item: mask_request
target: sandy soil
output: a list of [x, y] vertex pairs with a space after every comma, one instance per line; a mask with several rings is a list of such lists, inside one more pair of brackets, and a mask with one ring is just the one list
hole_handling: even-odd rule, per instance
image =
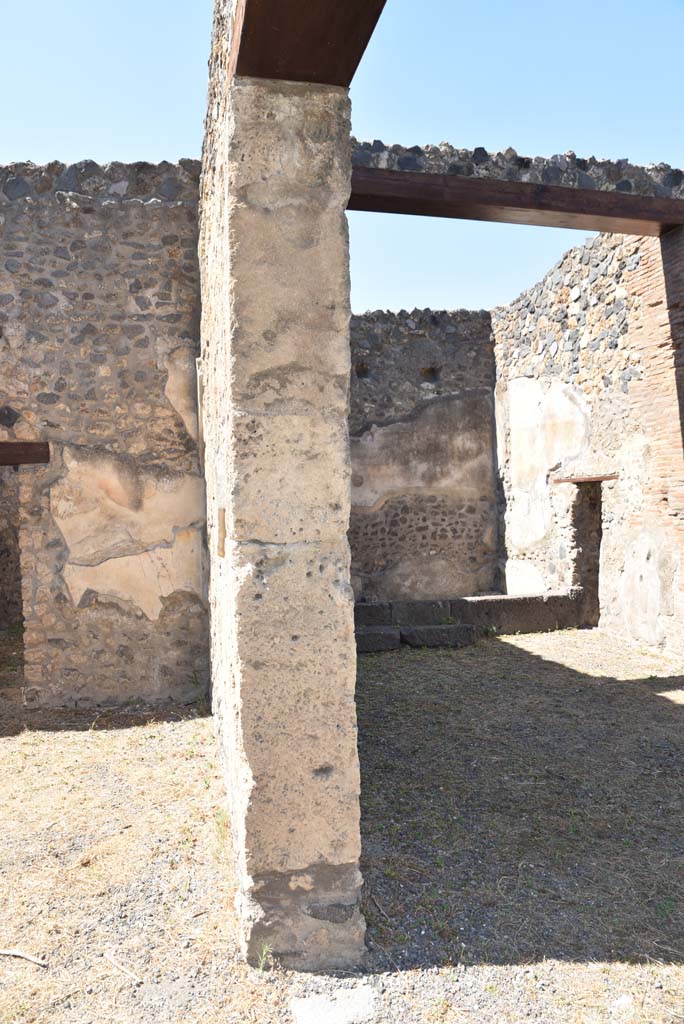
[[[0, 949], [16, 948], [47, 962], [47, 967], [0, 956], [0, 1024], [236, 1024], [240, 1022], [298, 1024], [310, 1006], [322, 1023], [335, 1019], [314, 998], [340, 999], [338, 1020], [386, 1024], [520, 1024], [676, 1024], [684, 1021], [684, 739], [684, 670], [594, 631], [488, 640], [464, 651], [404, 651], [361, 658], [358, 687], [368, 961], [358, 976], [302, 975], [266, 963], [262, 972], [245, 966], [236, 956], [228, 824], [210, 717], [204, 708], [92, 713], [26, 711], [7, 698], [0, 705], [0, 762], [3, 783], [0, 870], [3, 897]], [[16, 642], [0, 634], [0, 690], [17, 690]], [[345, 1016], [340, 1008], [354, 993], [362, 997]]]

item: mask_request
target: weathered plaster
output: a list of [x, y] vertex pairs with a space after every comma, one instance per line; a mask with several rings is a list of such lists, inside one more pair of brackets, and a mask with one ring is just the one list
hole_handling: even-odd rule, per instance
[[346, 535], [350, 503], [350, 469], [347, 430], [349, 359], [349, 287], [346, 206], [350, 185], [348, 98], [344, 90], [237, 78], [227, 89], [221, 71], [226, 56], [223, 25], [219, 17], [213, 59], [203, 184], [201, 246], [203, 300], [202, 353], [203, 403], [211, 577], [213, 701], [229, 786], [239, 881], [238, 904], [245, 952], [255, 960], [266, 943], [290, 965], [319, 968], [355, 964], [362, 954], [364, 925], [359, 912], [359, 778], [354, 701], [355, 665], [353, 606]]

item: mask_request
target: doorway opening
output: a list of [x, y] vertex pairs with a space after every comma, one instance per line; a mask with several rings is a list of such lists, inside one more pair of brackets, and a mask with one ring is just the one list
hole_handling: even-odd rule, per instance
[[598, 627], [600, 615], [600, 554], [602, 534], [602, 487], [601, 480], [577, 481], [577, 495], [572, 509], [571, 524], [575, 552], [573, 585], [580, 588], [582, 592], [582, 622], [587, 627]]

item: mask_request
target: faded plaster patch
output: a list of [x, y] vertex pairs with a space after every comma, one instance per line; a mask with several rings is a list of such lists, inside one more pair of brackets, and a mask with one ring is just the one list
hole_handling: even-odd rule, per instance
[[187, 432], [193, 440], [197, 441], [199, 436], [197, 398], [196, 364], [194, 352], [186, 346], [174, 349], [167, 357], [166, 366], [168, 375], [165, 390], [166, 397], [181, 418]]
[[113, 558], [133, 555], [157, 546], [172, 544], [178, 531], [205, 521], [204, 486], [202, 478], [192, 475], [144, 471], [127, 460], [101, 453], [82, 453], [68, 448], [63, 452], [67, 473], [52, 486], [51, 511], [69, 549], [69, 564], [94, 566]]
[[537, 379], [522, 377], [509, 381], [510, 468], [511, 496], [507, 517], [507, 540], [513, 552], [527, 550], [545, 537], [551, 528], [552, 516], [552, 500], [548, 483], [550, 472], [576, 458], [589, 447], [590, 418], [586, 399], [579, 389], [556, 380], [547, 383]]
[[632, 539], [627, 549], [620, 587], [621, 604], [626, 625], [631, 636], [653, 646], [663, 644], [665, 637], [665, 626], [662, 616], [671, 616], [673, 612], [673, 590], [674, 562], [670, 547], [661, 532], [644, 530]]
[[159, 548], [129, 556], [113, 558], [93, 566], [67, 565], [64, 570], [64, 577], [74, 603], [78, 604], [86, 591], [127, 602], [138, 608], [151, 620], [158, 619], [162, 609], [162, 599], [178, 591], [191, 592], [203, 598], [203, 549], [201, 532], [189, 528], [178, 533], [172, 546]]
[[547, 587], [544, 578], [540, 570], [531, 562], [521, 559], [509, 559], [506, 565], [506, 588], [509, 595], [531, 596], [543, 594]]
[[430, 402], [411, 415], [383, 426], [373, 426], [360, 436], [351, 440], [353, 473], [352, 502], [354, 508], [376, 509], [393, 496], [415, 493], [453, 491], [463, 500], [477, 497], [493, 489], [492, 445], [493, 407], [490, 393], [479, 390]]

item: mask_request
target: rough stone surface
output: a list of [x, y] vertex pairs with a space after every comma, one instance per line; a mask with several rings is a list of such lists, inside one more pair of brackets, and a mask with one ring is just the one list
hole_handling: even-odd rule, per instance
[[355, 656], [348, 542], [350, 467], [346, 432], [350, 361], [348, 246], [345, 210], [350, 188], [349, 101], [343, 89], [237, 78], [225, 87], [225, 10], [219, 5], [212, 63], [202, 200], [202, 358], [203, 410], [211, 565], [213, 700], [227, 775], [238, 864], [238, 901], [244, 951], [256, 961], [266, 944], [289, 965], [320, 968], [356, 964], [363, 952], [363, 920], [359, 911], [359, 776], [354, 699]]
[[19, 499], [18, 476], [15, 470], [10, 467], [0, 469], [0, 629], [20, 624], [22, 620], [21, 578], [19, 543]]
[[359, 167], [373, 167], [392, 170], [449, 174], [607, 191], [616, 191], [638, 195], [684, 198], [684, 172], [663, 163], [644, 167], [631, 164], [628, 159], [611, 160], [579, 157], [573, 152], [546, 157], [524, 157], [511, 148], [503, 152], [490, 153], [483, 146], [472, 150], [457, 148], [447, 143], [419, 146], [385, 145], [382, 141], [364, 142], [353, 140], [353, 164]]
[[429, 626], [401, 627], [401, 642], [413, 647], [440, 648], [461, 648], [474, 644], [476, 637], [476, 632], [474, 627], [470, 625], [433, 625]]
[[198, 334], [197, 196], [199, 165], [195, 160], [172, 164], [98, 165], [86, 160], [74, 166], [16, 164], [0, 172], [0, 440], [49, 440], [51, 464], [21, 468], [17, 476], [26, 660], [25, 699], [30, 702], [95, 704], [140, 699], [190, 699], [206, 692], [208, 677], [208, 630], [203, 569], [204, 501], [192, 401]]
[[[503, 534], [507, 558], [506, 577], [509, 592], [562, 591], [576, 583], [581, 562], [577, 531], [578, 485], [556, 481], [605, 478], [601, 489], [602, 517], [599, 594], [601, 624], [642, 642], [680, 652], [684, 649], [680, 624], [684, 601], [682, 514], [684, 510], [681, 404], [682, 386], [680, 352], [684, 337], [681, 309], [684, 296], [684, 239], [680, 228], [660, 240], [605, 235], [569, 252], [542, 282], [506, 308], [492, 313], [497, 363], [497, 425], [499, 457], [506, 499]], [[586, 542], [598, 546], [596, 535]]]
[[356, 645], [358, 653], [377, 653], [399, 648], [401, 641], [400, 631], [397, 626], [364, 626], [356, 628]]
[[486, 313], [414, 311], [395, 314], [379, 311], [352, 318], [352, 362], [351, 395], [352, 511], [349, 537], [352, 553], [352, 579], [358, 600], [382, 601], [409, 598], [449, 597], [495, 589], [498, 571], [494, 421], [492, 399], [494, 367], [490, 316]]
[[567, 593], [532, 596], [492, 595], [457, 599], [449, 603], [452, 621], [475, 626], [479, 632], [506, 634], [548, 632], [596, 624], [583, 619], [583, 592], [577, 588]]

